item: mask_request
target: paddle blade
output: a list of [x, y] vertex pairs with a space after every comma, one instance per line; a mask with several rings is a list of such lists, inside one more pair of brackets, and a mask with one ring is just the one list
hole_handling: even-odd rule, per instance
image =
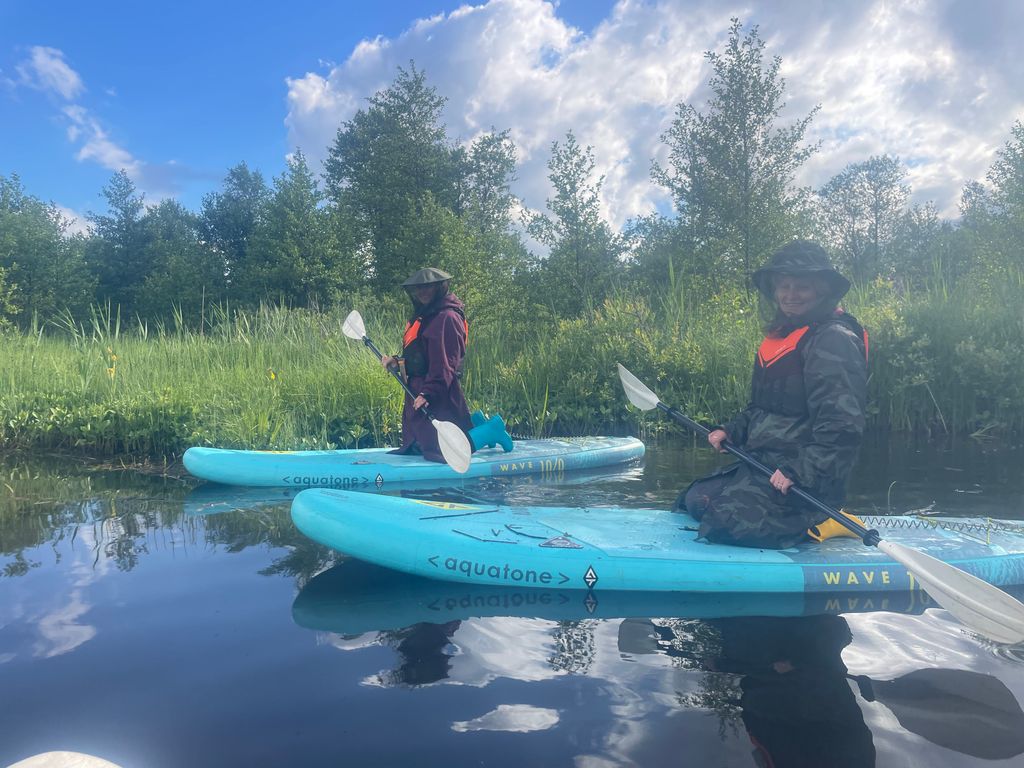
[[437, 430], [440, 450], [448, 465], [457, 472], [461, 474], [466, 472], [469, 468], [472, 450], [469, 440], [465, 432], [454, 423], [432, 419], [433, 424]]
[[878, 543], [878, 548], [906, 567], [932, 599], [972, 630], [997, 642], [1012, 644], [1024, 642], [1024, 604], [997, 587], [958, 568], [921, 552], [884, 540]]
[[652, 391], [621, 364], [617, 364], [619, 376], [626, 396], [633, 405], [641, 410], [648, 411], [657, 407], [659, 400], [656, 394]]
[[354, 309], [346, 318], [342, 327], [343, 333], [350, 338], [357, 340], [362, 340], [366, 335], [364, 322], [359, 312]]

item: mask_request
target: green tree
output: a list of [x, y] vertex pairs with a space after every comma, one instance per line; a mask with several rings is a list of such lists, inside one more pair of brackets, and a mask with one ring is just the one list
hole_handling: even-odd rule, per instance
[[338, 267], [329, 213], [321, 206], [322, 195], [301, 151], [289, 159], [285, 172], [274, 180], [273, 192], [266, 207], [266, 215], [255, 233], [249, 252], [247, 269], [233, 281], [246, 301], [254, 303], [264, 300], [281, 301], [301, 307], [329, 306], [348, 277]]
[[512, 211], [517, 201], [511, 190], [511, 184], [515, 181], [516, 149], [507, 130], [499, 132], [493, 130], [478, 137], [472, 144], [466, 157], [465, 174], [461, 181], [463, 190], [460, 210], [471, 226], [480, 232], [493, 233], [503, 233], [508, 231], [512, 224]]
[[207, 194], [203, 199], [200, 222], [200, 230], [204, 241], [211, 247], [222, 263], [222, 269], [228, 280], [228, 297], [236, 298], [234, 287], [236, 275], [244, 274], [248, 266], [250, 246], [254, 235], [263, 218], [270, 191], [260, 171], [251, 171], [244, 161], [229, 169], [220, 192]]
[[400, 68], [393, 84], [369, 98], [369, 105], [340, 127], [325, 164], [325, 187], [329, 202], [350, 217], [361, 252], [366, 254], [374, 283], [387, 290], [424, 265], [422, 255], [404, 248], [400, 233], [406, 232], [410, 221], [423, 215], [423, 200], [429, 194], [435, 203], [455, 212], [459, 210], [459, 181], [464, 171], [465, 153], [451, 146], [440, 117], [446, 100], [427, 84], [425, 74], [411, 64], [409, 70]]
[[143, 229], [144, 197], [138, 193], [134, 184], [124, 170], [115, 173], [101, 193], [108, 205], [108, 214], [89, 214], [93, 235], [87, 242], [86, 260], [97, 281], [97, 298], [102, 302], [108, 301], [120, 308], [123, 314], [129, 315], [136, 310], [138, 292], [150, 272], [151, 264], [144, 260], [144, 240], [146, 236]]
[[957, 230], [958, 245], [962, 252], [965, 270], [969, 268], [972, 281], [975, 286], [986, 290], [998, 290], [1010, 283], [1024, 281], [1024, 124], [1017, 120], [1011, 128], [1011, 139], [998, 151], [984, 183], [976, 181], [966, 184], [961, 195], [959, 226]]
[[66, 309], [76, 315], [84, 313], [92, 299], [94, 286], [83, 259], [84, 240], [82, 236], [68, 234], [69, 222], [54, 205], [45, 203], [25, 193], [17, 175], [10, 178], [0, 177], [0, 268], [5, 271], [3, 310], [23, 328], [31, 323], [33, 316], [45, 320]]
[[418, 215], [408, 221], [406, 228], [396, 234], [397, 241], [403, 248], [421, 254], [422, 263], [436, 266], [453, 275], [453, 291], [465, 302], [467, 318], [472, 325], [471, 336], [476, 340], [484, 328], [508, 327], [521, 319], [527, 308], [514, 287], [517, 265], [526, 264], [526, 253], [519, 239], [511, 233], [482, 230], [464, 216], [459, 216], [446, 207], [438, 203], [428, 194], [418, 208]]
[[629, 221], [624, 234], [625, 241], [628, 245], [628, 276], [630, 284], [646, 293], [653, 293], [665, 287], [669, 276], [677, 274], [683, 269], [686, 251], [682, 229], [677, 220], [654, 213]]
[[[897, 158], [882, 154], [862, 162], [849, 164], [819, 190], [820, 224], [824, 239], [836, 255], [839, 264], [856, 283], [863, 284], [880, 275], [890, 277], [896, 265], [892, 245], [904, 223], [914, 225], [912, 220], [906, 222], [907, 204], [911, 189], [905, 184], [906, 168]], [[926, 215], [918, 224], [928, 224]]]
[[16, 302], [15, 295], [17, 288], [9, 282], [6, 270], [0, 266], [0, 332], [4, 332], [10, 330], [13, 326], [12, 320], [18, 315], [19, 309]]
[[705, 55], [713, 70], [709, 83], [712, 94], [703, 113], [690, 104], [680, 104], [673, 122], [662, 138], [669, 148], [669, 165], [664, 169], [655, 162], [652, 172], [654, 180], [668, 189], [673, 197], [689, 271], [738, 280], [760, 264], [773, 248], [793, 236], [801, 192], [791, 187], [797, 170], [818, 147], [803, 145], [804, 134], [818, 108], [784, 128], [776, 125], [784, 104], [785, 81], [779, 74], [781, 59], [776, 57], [766, 64], [763, 43], [755, 26], [743, 37], [741, 22], [734, 17], [724, 53], [709, 51]]
[[932, 285], [945, 288], [953, 288], [972, 267], [971, 255], [965, 247], [965, 237], [951, 222], [940, 217], [933, 202], [922, 205], [915, 205], [906, 210], [901, 217], [889, 247], [894, 268], [893, 277], [897, 285], [907, 290], [919, 290]]
[[1011, 128], [1011, 138], [997, 153], [997, 157], [987, 175], [987, 179], [992, 189], [991, 204], [996, 214], [1012, 220], [1018, 226], [1024, 223], [1024, 124], [1018, 119]]
[[466, 156], [459, 216], [464, 231], [461, 237], [447, 236], [441, 247], [450, 250], [448, 258], [458, 260], [459, 290], [467, 305], [467, 313], [479, 328], [519, 322], [530, 309], [520, 298], [515, 288], [516, 277], [528, 271], [529, 257], [513, 218], [518, 201], [510, 189], [515, 177], [516, 149], [507, 131], [492, 131], [479, 136], [471, 145]]
[[593, 180], [595, 165], [592, 147], [580, 147], [570, 130], [563, 145], [553, 141], [548, 175], [556, 194], [545, 202], [552, 216], [537, 213], [526, 216], [527, 231], [550, 250], [548, 256], [539, 262], [535, 295], [558, 314], [567, 317], [578, 316], [584, 309], [602, 304], [622, 267], [620, 259], [624, 252], [624, 242], [601, 217], [599, 197], [604, 177]]
[[989, 268], [996, 273], [1002, 271], [1011, 273], [1018, 279], [1024, 279], [1024, 125], [1018, 119], [1011, 128], [1011, 138], [998, 152], [995, 160], [986, 177], [990, 190], [987, 200], [990, 217], [987, 223], [986, 250], [989, 256]]
[[148, 318], [168, 318], [176, 315], [189, 326], [197, 326], [213, 304], [223, 301], [226, 294], [226, 279], [222, 257], [201, 236], [200, 219], [173, 200], [166, 200], [148, 210], [142, 221], [144, 235], [142, 250], [144, 260], [152, 266], [138, 292], [139, 306], [138, 313]]

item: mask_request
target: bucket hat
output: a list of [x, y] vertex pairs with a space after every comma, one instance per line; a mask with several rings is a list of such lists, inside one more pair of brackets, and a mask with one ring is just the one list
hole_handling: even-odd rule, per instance
[[843, 297], [850, 288], [850, 281], [842, 275], [833, 267], [826, 251], [818, 244], [812, 241], [798, 239], [791, 242], [776, 251], [767, 264], [753, 273], [752, 280], [761, 293], [774, 301], [774, 291], [773, 278], [778, 275], [807, 276], [823, 278], [829, 286], [829, 295], [837, 300]]

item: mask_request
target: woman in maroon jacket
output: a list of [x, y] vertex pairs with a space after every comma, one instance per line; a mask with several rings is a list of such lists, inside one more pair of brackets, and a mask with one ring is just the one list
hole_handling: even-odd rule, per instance
[[486, 421], [471, 417], [460, 382], [468, 335], [468, 325], [463, 304], [450, 290], [451, 275], [437, 268], [424, 268], [415, 273], [402, 284], [413, 303], [413, 312], [403, 336], [403, 353], [398, 357], [385, 356], [381, 361], [385, 368], [399, 364], [415, 397], [406, 396], [402, 416], [402, 446], [394, 452], [402, 454], [421, 453], [426, 460], [444, 462], [439, 445], [436, 428], [420, 410], [426, 405], [437, 420], [453, 422], [467, 433], [475, 449], [500, 443], [505, 450], [512, 450], [512, 440], [505, 431], [504, 422], [497, 415]]

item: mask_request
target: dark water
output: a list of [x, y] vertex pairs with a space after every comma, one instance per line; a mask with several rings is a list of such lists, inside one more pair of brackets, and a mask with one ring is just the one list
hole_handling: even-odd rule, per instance
[[[756, 616], [801, 612], [806, 606], [783, 602], [621, 599], [499, 590], [477, 590], [410, 578], [342, 559], [299, 536], [290, 523], [285, 492], [220, 489], [123, 472], [100, 473], [7, 460], [0, 471], [0, 765], [57, 748], [95, 754], [125, 766], [406, 765], [487, 766], [931, 766], [1024, 765], [1024, 648], [996, 647], [967, 632], [945, 612], [897, 595], [886, 605], [843, 604], [844, 614]], [[863, 512], [920, 511], [1024, 519], [1024, 477], [1019, 449], [968, 442], [952, 446], [921, 445], [897, 439], [867, 444], [852, 489], [850, 508]], [[508, 479], [422, 492], [433, 497], [525, 503], [667, 505], [685, 482], [720, 459], [681, 442], [651, 447], [644, 467], [609, 476], [568, 477], [558, 485]]]

